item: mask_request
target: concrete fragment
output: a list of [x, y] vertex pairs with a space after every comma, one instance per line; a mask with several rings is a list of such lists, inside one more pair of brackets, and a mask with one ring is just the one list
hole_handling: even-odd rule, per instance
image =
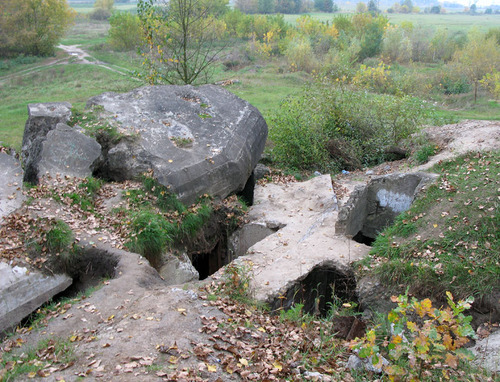
[[31, 149], [32, 144], [37, 140], [44, 140], [48, 132], [56, 128], [57, 123], [64, 123], [68, 122], [71, 116], [71, 104], [67, 102], [54, 102], [50, 103], [44, 103], [28, 104], [28, 119], [26, 123], [23, 137], [21, 155], [23, 163], [27, 163]]
[[222, 199], [232, 193], [242, 191], [259, 160], [267, 138], [267, 126], [263, 117], [257, 109], [224, 89], [211, 85], [199, 86], [153, 86], [143, 87], [124, 94], [106, 93], [89, 99], [87, 107], [102, 106], [105, 110], [100, 114], [114, 125], [119, 125], [120, 131], [128, 138], [123, 138], [117, 143], [110, 143], [99, 170], [103, 177], [119, 181], [136, 178], [151, 169], [160, 183], [167, 187], [185, 203], [191, 203], [205, 193]]
[[22, 192], [23, 171], [19, 161], [12, 156], [2, 152], [0, 152], [0, 180], [1, 178], [0, 187], [0, 225], [3, 218], [21, 206], [25, 198]]
[[186, 254], [184, 253], [177, 256], [170, 254], [166, 256], [166, 260], [161, 267], [159, 271], [160, 276], [164, 279], [167, 285], [176, 285], [199, 280], [199, 273], [194, 267]]
[[82, 178], [91, 176], [95, 164], [101, 153], [101, 145], [94, 139], [85, 135], [77, 130], [59, 122], [54, 130], [49, 131], [44, 139], [36, 139], [31, 146], [29, 153], [28, 160], [25, 167], [25, 181], [33, 183], [37, 183], [43, 175], [48, 174], [55, 176], [58, 174]]
[[0, 300], [0, 333], [17, 326], [16, 325], [22, 320], [55, 295], [63, 291], [72, 284], [72, 280], [70, 277], [61, 274], [53, 276], [47, 276], [37, 272], [28, 273], [25, 268], [13, 267], [5, 263], [0, 263], [0, 294], [2, 297]]

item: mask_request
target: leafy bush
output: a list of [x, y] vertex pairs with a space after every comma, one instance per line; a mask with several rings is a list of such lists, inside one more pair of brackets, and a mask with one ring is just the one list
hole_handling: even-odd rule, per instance
[[89, 18], [93, 20], [108, 20], [111, 16], [111, 11], [103, 8], [96, 8], [89, 13]]
[[297, 37], [292, 40], [289, 44], [285, 52], [285, 55], [291, 68], [293, 71], [298, 70], [309, 72], [309, 73], [318, 67], [318, 63], [316, 59], [309, 39], [302, 37]]
[[140, 45], [142, 37], [140, 21], [138, 16], [127, 12], [115, 12], [109, 19], [110, 24], [109, 37], [108, 41], [112, 49], [119, 51], [129, 51], [135, 49]]
[[356, 91], [339, 87], [334, 87], [329, 84], [317, 84], [304, 90], [302, 94], [285, 99], [280, 107], [270, 118], [270, 138], [273, 142], [272, 155], [276, 161], [288, 167], [300, 169], [316, 169], [326, 172], [337, 171], [341, 169], [373, 165], [385, 160], [385, 147], [395, 145], [416, 131], [420, 125], [430, 116], [430, 110], [419, 100], [408, 96], [400, 97], [370, 94], [363, 91]]
[[[472, 298], [454, 303], [451, 292], [446, 292], [449, 307], [442, 309], [433, 308], [431, 300], [427, 299], [420, 301], [414, 298], [409, 299], [407, 294], [391, 298], [392, 302], [397, 303], [398, 307], [389, 312], [388, 319], [391, 327], [389, 338], [381, 335], [380, 327], [369, 330], [364, 338], [352, 342], [350, 348], [357, 350], [359, 358], [370, 358], [373, 365], [378, 368], [382, 368], [392, 381], [404, 377], [416, 381], [423, 380], [439, 380], [443, 377], [448, 380], [462, 380], [456, 371], [460, 361], [466, 361], [472, 358], [470, 350], [461, 348], [469, 341], [467, 337], [474, 337], [475, 333], [470, 324], [473, 316], [466, 316], [462, 313], [471, 307]], [[390, 364], [384, 364], [382, 356], [389, 358]]]
[[469, 82], [465, 76], [460, 76], [448, 74], [445, 74], [441, 79], [440, 85], [442, 90], [444, 94], [448, 95], [455, 94], [462, 94], [467, 93], [471, 91], [472, 87]]
[[414, 155], [415, 160], [420, 164], [422, 164], [428, 162], [429, 158], [430, 157], [436, 154], [436, 146], [432, 144], [430, 144], [424, 146], [415, 152]]

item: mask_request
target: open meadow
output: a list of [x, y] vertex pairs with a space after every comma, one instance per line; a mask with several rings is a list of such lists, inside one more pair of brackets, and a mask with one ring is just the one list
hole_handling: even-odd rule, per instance
[[[127, 51], [114, 51], [108, 44], [109, 22], [90, 19], [87, 14], [93, 9], [87, 4], [73, 4], [74, 9], [78, 12], [77, 19], [60, 43], [67, 46], [78, 46], [90, 55], [87, 60], [104, 64], [108, 67], [78, 63], [60, 49], [54, 57], [43, 58], [25, 57], [0, 61], [0, 95], [3, 101], [0, 107], [0, 131], [3, 143], [19, 149], [27, 113], [26, 107], [29, 102], [67, 101], [82, 109], [86, 98], [107, 91], [126, 91], [146, 83], [133, 75], [141, 70], [142, 59], [135, 49]], [[329, 64], [322, 64], [319, 58], [313, 71], [294, 67], [289, 58], [274, 47], [271, 56], [262, 55], [244, 39], [238, 38], [226, 50], [228, 56], [237, 57], [238, 64], [233, 67], [224, 66], [224, 58], [215, 66], [213, 82], [230, 80], [234, 83], [226, 88], [255, 105], [267, 118], [277, 109], [282, 99], [289, 95], [298, 94], [306, 83], [310, 83], [321, 70]], [[433, 102], [437, 109], [437, 113], [444, 122], [465, 118], [482, 119], [500, 119], [500, 105], [485, 93], [475, 102], [470, 90], [460, 94], [444, 94], [437, 92], [416, 95]], [[389, 23], [400, 24], [404, 21], [412, 23], [415, 28], [421, 28], [432, 33], [439, 29], [446, 29], [450, 34], [458, 33], [463, 35], [474, 26], [484, 32], [500, 24], [500, 15], [485, 15], [475, 16], [460, 14], [431, 15], [427, 14], [388, 14]], [[443, 63], [414, 63], [410, 62], [395, 64], [393, 72], [402, 77], [417, 73], [427, 78], [443, 75]], [[335, 14], [321, 13], [311, 13], [313, 19], [332, 24]], [[136, 4], [118, 4], [115, 8], [120, 11], [134, 11]], [[293, 26], [300, 15], [284, 15], [284, 21]], [[429, 86], [434, 86], [430, 80]]]

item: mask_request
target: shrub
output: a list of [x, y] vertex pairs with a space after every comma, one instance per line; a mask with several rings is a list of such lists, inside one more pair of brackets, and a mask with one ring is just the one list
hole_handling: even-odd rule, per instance
[[142, 37], [141, 30], [140, 21], [137, 15], [132, 14], [128, 12], [116, 12], [109, 18], [110, 26], [108, 42], [113, 50], [120, 51], [129, 51], [135, 49], [140, 45]]
[[89, 13], [89, 18], [93, 20], [100, 20], [100, 21], [104, 20], [108, 20], [111, 16], [111, 11], [103, 8], [96, 8]]
[[285, 51], [285, 55], [292, 70], [298, 70], [305, 71], [309, 73], [316, 69], [318, 65], [318, 63], [316, 59], [310, 42], [308, 38], [302, 37], [296, 37], [289, 43]]
[[[397, 303], [398, 307], [389, 312], [388, 319], [391, 327], [389, 336], [384, 338], [380, 326], [368, 331], [364, 339], [352, 341], [350, 348], [357, 350], [359, 358], [371, 358], [372, 363], [375, 367], [382, 368], [391, 380], [398, 380], [402, 377], [417, 381], [425, 378], [431, 380], [439, 380], [443, 377], [447, 380], [463, 380], [456, 371], [460, 361], [466, 361], [472, 358], [470, 350], [461, 348], [469, 341], [467, 337], [475, 337], [475, 333], [470, 324], [473, 316], [464, 316], [463, 311], [470, 309], [473, 298], [455, 303], [451, 292], [446, 292], [449, 307], [442, 309], [433, 308], [431, 300], [427, 299], [420, 301], [414, 298], [409, 299], [407, 294], [391, 298], [392, 302]], [[389, 359], [390, 364], [384, 364], [381, 355]]]
[[373, 165], [386, 160], [385, 147], [395, 145], [416, 131], [420, 125], [430, 116], [428, 108], [419, 100], [408, 96], [399, 97], [386, 95], [377, 95], [331, 86], [331, 84], [317, 84], [304, 90], [302, 95], [287, 98], [270, 118], [270, 138], [273, 144], [272, 155], [276, 161], [286, 166], [299, 169], [315, 169], [326, 172], [339, 170], [345, 168]]
[[462, 94], [467, 93], [471, 91], [472, 87], [466, 77], [453, 73], [445, 74], [440, 80], [440, 87], [443, 93], [447, 95], [456, 94]]
[[436, 154], [436, 146], [432, 144], [430, 144], [421, 148], [415, 152], [414, 157], [416, 161], [420, 164], [423, 164], [428, 162], [429, 158], [430, 157]]

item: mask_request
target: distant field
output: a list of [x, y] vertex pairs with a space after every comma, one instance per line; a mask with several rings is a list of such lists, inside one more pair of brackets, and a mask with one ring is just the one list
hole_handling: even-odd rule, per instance
[[[491, 28], [500, 26], [500, 15], [482, 15], [474, 16], [462, 14], [453, 14], [441, 14], [437, 15], [433, 14], [383, 14], [388, 17], [390, 22], [394, 24], [399, 24], [404, 21], [410, 21], [416, 26], [436, 28], [444, 27], [453, 32], [460, 31], [468, 31], [471, 27], [475, 27], [484, 32]], [[327, 13], [310, 13], [311, 16], [325, 22], [330, 21], [335, 17], [335, 14]], [[285, 20], [293, 25], [301, 15], [284, 15]]]
[[[76, 12], [84, 14], [89, 13], [94, 9], [93, 7], [93, 3], [69, 3], [70, 7], [72, 7]], [[135, 2], [130, 4], [116, 4], [114, 5], [114, 9], [122, 11], [126, 11], [135, 10], [137, 6]]]

